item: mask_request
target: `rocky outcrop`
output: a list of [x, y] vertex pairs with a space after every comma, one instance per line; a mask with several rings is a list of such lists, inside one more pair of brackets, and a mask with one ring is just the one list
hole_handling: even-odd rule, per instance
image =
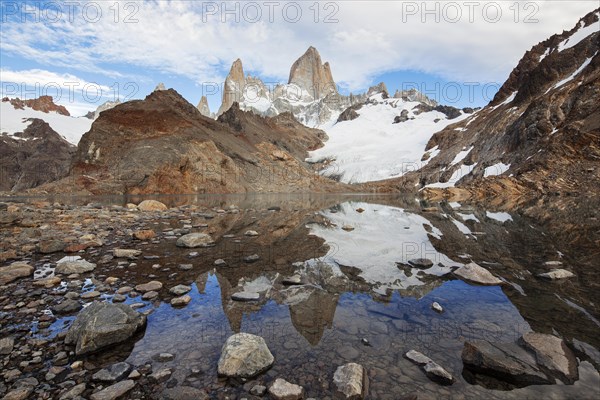
[[[435, 184], [425, 191], [428, 196], [437, 191], [436, 185], [447, 183], [446, 196], [451, 196], [455, 186], [461, 187], [474, 196], [541, 194], [585, 194], [587, 187], [600, 187], [600, 149], [599, 145], [600, 126], [600, 34], [597, 28], [600, 13], [596, 10], [580, 20], [572, 30], [555, 35], [536, 45], [526, 53], [489, 105], [468, 118], [433, 135], [426, 147], [426, 151], [436, 150], [436, 155], [419, 172], [408, 174], [394, 183], [405, 188]], [[462, 161], [453, 162], [463, 149], [472, 149]]]
[[18, 132], [12, 136], [0, 136], [0, 191], [23, 191], [46, 183], [55, 181], [68, 175], [72, 156], [75, 152], [75, 147], [65, 140], [44, 121], [36, 118], [31, 120], [30, 125], [22, 132]]
[[16, 109], [24, 109], [27, 107], [37, 111], [40, 111], [45, 113], [54, 112], [66, 116], [70, 116], [70, 114], [64, 106], [55, 104], [52, 96], [45, 95], [35, 99], [26, 100], [22, 100], [18, 98], [13, 99], [9, 99], [8, 97], [3, 98], [1, 102], [9, 102]]
[[224, 376], [242, 378], [251, 378], [270, 368], [274, 361], [274, 357], [269, 350], [263, 338], [258, 336], [246, 333], [239, 333], [229, 337], [223, 346], [221, 355], [218, 364], [218, 374]]
[[431, 107], [435, 107], [439, 104], [436, 101], [431, 99], [424, 94], [417, 90], [413, 88], [406, 90], [396, 90], [393, 97], [395, 98], [402, 99], [405, 101], [416, 102], [422, 103]]
[[330, 180], [315, 175], [304, 162], [308, 150], [322, 145], [323, 132], [302, 126], [289, 114], [266, 118], [232, 108], [217, 121], [201, 115], [198, 109], [181, 97], [176, 91], [170, 89], [151, 93], [143, 100], [130, 101], [103, 112], [79, 143], [69, 177], [44, 187], [48, 191], [66, 191], [89, 193], [127, 193], [136, 194], [159, 193], [224, 193], [254, 191], [259, 192], [271, 191], [282, 192], [335, 190], [340, 185]]
[[329, 63], [322, 64], [321, 58], [319, 53], [315, 48], [311, 46], [307, 50], [299, 59], [295, 61], [291, 68], [289, 77], [288, 84], [293, 84], [306, 91], [315, 99], [320, 99], [329, 94], [337, 94], [337, 90], [336, 85], [333, 79]]
[[99, 106], [98, 107], [94, 113], [94, 117], [93, 118], [94, 120], [98, 118], [99, 117], [101, 112], [111, 109], [120, 104], [122, 103], [118, 99], [114, 101], [107, 101]]
[[86, 355], [126, 341], [133, 337], [136, 332], [145, 327], [146, 321], [146, 317], [132, 309], [129, 305], [94, 302], [89, 306], [79, 313], [76, 319], [66, 335], [65, 340], [65, 344], [75, 345], [75, 353], [78, 355]]
[[197, 106], [197, 107], [201, 114], [207, 117], [211, 117], [211, 119], [213, 115], [210, 111], [209, 105], [206, 96], [202, 96], [200, 101]]

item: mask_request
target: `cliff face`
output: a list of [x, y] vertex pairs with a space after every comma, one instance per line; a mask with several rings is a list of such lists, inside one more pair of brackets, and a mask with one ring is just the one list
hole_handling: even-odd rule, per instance
[[93, 124], [91, 130], [82, 137], [75, 155], [70, 176], [64, 180], [41, 188], [52, 192], [69, 190], [74, 192], [105, 193], [185, 193], [280, 192], [341, 190], [341, 185], [314, 174], [302, 161], [308, 149], [321, 145], [322, 132], [302, 126], [289, 115], [271, 119], [240, 111], [235, 105], [217, 121], [203, 116], [197, 108], [190, 104], [175, 91], [171, 89], [152, 93], [143, 100], [130, 101], [103, 112]]
[[40, 111], [45, 113], [54, 112], [66, 116], [70, 116], [70, 114], [64, 106], [55, 104], [52, 96], [40, 96], [39, 98], [27, 100], [22, 100], [18, 98], [14, 99], [4, 98], [1, 100], [4, 102], [10, 102], [15, 109], [25, 109], [25, 107], [31, 108], [36, 111]]
[[600, 56], [599, 11], [594, 11], [580, 20], [572, 30], [552, 37], [538, 44], [525, 54], [490, 104], [469, 118], [434, 134], [427, 145], [424, 159], [432, 158], [420, 171], [408, 174], [401, 179], [385, 184], [407, 188], [421, 187], [430, 192], [444, 190], [449, 194], [460, 191], [454, 187], [461, 187], [472, 193], [483, 195], [532, 192], [543, 193], [575, 193], [586, 194], [590, 188], [600, 187]]
[[72, 155], [76, 148], [65, 140], [45, 122], [39, 119], [32, 119], [28, 127], [22, 132], [16, 133], [12, 136], [4, 135], [0, 137], [0, 191], [21, 191], [39, 186], [39, 185], [57, 180], [68, 175]]
[[333, 79], [329, 63], [322, 64], [320, 55], [316, 49], [311, 46], [299, 59], [295, 61], [291, 68], [288, 84], [293, 84], [306, 91], [315, 99], [319, 99], [329, 94], [337, 94], [336, 84]]

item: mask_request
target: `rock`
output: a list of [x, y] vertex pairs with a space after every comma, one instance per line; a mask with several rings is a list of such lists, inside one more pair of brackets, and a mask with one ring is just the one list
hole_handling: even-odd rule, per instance
[[210, 235], [203, 233], [189, 233], [191, 234], [184, 235], [179, 238], [176, 243], [176, 246], [181, 247], [191, 248], [202, 247], [208, 247], [216, 245], [214, 241]]
[[62, 282], [62, 278], [54, 276], [56, 277], [52, 277], [40, 279], [33, 282], [33, 285], [39, 287], [50, 288], [54, 287], [58, 285]]
[[304, 394], [304, 390], [301, 386], [290, 383], [281, 378], [277, 378], [272, 384], [269, 388], [269, 392], [274, 399], [279, 400], [299, 400], [303, 399]]
[[409, 260], [408, 259], [408, 263], [413, 266], [417, 268], [429, 268], [433, 266], [433, 261], [429, 259], [423, 258], [418, 258]]
[[165, 211], [169, 208], [166, 205], [158, 201], [152, 200], [144, 200], [136, 207], [141, 211]]
[[333, 382], [336, 389], [336, 397], [340, 397], [344, 399], [355, 400], [364, 399], [368, 392], [368, 379], [365, 368], [360, 365], [355, 363], [349, 363], [342, 366], [338, 367], [333, 376]]
[[33, 390], [33, 388], [29, 387], [22, 387], [13, 390], [8, 393], [4, 396], [2, 400], [25, 400], [29, 398], [30, 394], [32, 394]]
[[274, 357], [269, 350], [263, 338], [258, 336], [246, 333], [239, 333], [231, 336], [227, 339], [222, 349], [222, 353], [218, 362], [218, 374], [223, 376], [241, 378], [251, 378], [265, 371], [270, 368], [274, 361]]
[[89, 262], [85, 260], [66, 260], [68, 261], [59, 262], [55, 269], [55, 273], [66, 275], [75, 274], [80, 274], [90, 272], [96, 268], [96, 264]]
[[156, 238], [156, 234], [153, 230], [150, 229], [146, 230], [140, 230], [136, 231], [133, 233], [133, 237], [138, 240], [142, 240], [143, 241], [153, 239], [155, 236]]
[[60, 400], [72, 400], [79, 399], [80, 397], [86, 389], [86, 385], [84, 382], [73, 387], [62, 395], [59, 399]]
[[125, 362], [119, 362], [97, 372], [91, 377], [95, 381], [106, 382], [110, 383], [121, 380], [127, 377], [131, 369], [131, 365]]
[[145, 327], [146, 321], [146, 317], [125, 304], [116, 304], [108, 303], [94, 302], [79, 313], [68, 332], [65, 338], [65, 344], [76, 345], [75, 352], [78, 356], [85, 355], [125, 341], [131, 338], [136, 332]]
[[257, 232], [253, 230], [249, 230], [244, 233], [245, 236], [254, 237], [259, 235], [258, 232]]
[[167, 353], [160, 353], [157, 358], [159, 362], [168, 362], [174, 360], [175, 356], [173, 354]]
[[439, 303], [435, 302], [433, 302], [432, 307], [432, 309], [439, 313], [441, 313], [443, 312], [443, 308]]
[[209, 396], [202, 390], [198, 389], [188, 386], [176, 386], [176, 387], [168, 389], [163, 390], [160, 397], [161, 400], [208, 400]]
[[261, 397], [266, 393], [267, 389], [265, 386], [261, 385], [254, 385], [250, 390], [250, 394]]
[[149, 376], [149, 379], [154, 382], [157, 383], [165, 382], [166, 381], [171, 377], [172, 373], [171, 369], [167, 368], [163, 368], [153, 373]]
[[481, 340], [466, 341], [462, 353], [462, 360], [465, 368], [473, 372], [490, 376], [503, 381], [516, 385], [520, 387], [529, 385], [553, 383], [545, 374], [540, 371], [533, 356], [516, 344], [512, 343], [501, 343], [495, 344]]
[[148, 291], [142, 295], [142, 299], [145, 300], [151, 300], [157, 297], [158, 297], [159, 293], [155, 291]]
[[85, 300], [87, 299], [91, 299], [96, 298], [101, 296], [101, 293], [97, 291], [93, 290], [95, 291], [89, 291], [82, 294], [81, 293], [81, 298]]
[[138, 292], [144, 293], [152, 291], [158, 291], [162, 289], [163, 285], [161, 282], [157, 281], [151, 281], [149, 282], [144, 284], [140, 284], [135, 286], [135, 290]]
[[541, 273], [537, 275], [539, 277], [544, 279], [553, 280], [569, 278], [574, 277], [575, 275], [569, 271], [564, 269], [555, 269], [553, 270], [545, 273]]
[[344, 225], [343, 227], [342, 225], [342, 230], [349, 232], [354, 230], [355, 228], [350, 225]]
[[134, 259], [138, 256], [142, 254], [142, 250], [128, 249], [113, 249], [113, 253], [114, 257], [119, 258], [123, 258]]
[[0, 286], [14, 281], [19, 278], [31, 276], [33, 274], [34, 268], [25, 262], [14, 262], [10, 265], [5, 267], [0, 268]]
[[498, 285], [504, 283], [499, 279], [497, 278], [484, 268], [472, 262], [465, 265], [454, 271], [454, 274], [466, 280], [483, 285]]
[[535, 354], [536, 361], [539, 365], [555, 374], [560, 379], [565, 383], [570, 384], [574, 383], [579, 378], [578, 374], [577, 361], [574, 354], [567, 346], [563, 340], [553, 335], [530, 332], [523, 335], [520, 340], [521, 344]]
[[432, 361], [430, 358], [419, 352], [414, 350], [409, 350], [405, 355], [405, 357], [418, 365], [423, 366]]
[[301, 285], [302, 283], [302, 279], [300, 275], [296, 274], [292, 276], [287, 278], [284, 278], [282, 282], [285, 285]]
[[223, 266], [227, 265], [227, 262], [225, 260], [221, 259], [218, 259], [214, 261], [214, 265], [217, 266]]
[[13, 349], [15, 340], [14, 341], [14, 337], [5, 337], [0, 339], [0, 355], [7, 355], [11, 353]]
[[243, 261], [247, 263], [252, 263], [258, 261], [260, 258], [261, 257], [257, 254], [254, 254], [247, 256], [243, 258]]
[[180, 284], [170, 289], [169, 292], [177, 296], [180, 296], [185, 294], [192, 290], [190, 286], [182, 285]]
[[52, 310], [55, 313], [61, 315], [70, 314], [79, 311], [82, 307], [82, 306], [78, 301], [70, 299], [66, 299], [59, 304], [53, 307]]
[[179, 307], [184, 306], [190, 303], [192, 299], [189, 295], [185, 295], [183, 296], [177, 297], [172, 299], [170, 303], [171, 305], [175, 307]]
[[132, 380], [126, 380], [117, 383], [102, 390], [91, 395], [90, 400], [115, 400], [126, 394], [130, 391], [135, 387], [135, 382]]
[[232, 300], [237, 301], [245, 302], [252, 301], [257, 301], [261, 298], [259, 293], [251, 292], [236, 292], [238, 293], [234, 293], [231, 297]]
[[433, 381], [439, 383], [443, 385], [451, 385], [454, 381], [453, 376], [438, 364], [432, 361], [426, 364], [423, 368], [427, 376]]
[[52, 240], [50, 241], [46, 241], [42, 242], [39, 246], [39, 252], [43, 254], [49, 254], [63, 251], [65, 247], [65, 245], [62, 241], [56, 240]]

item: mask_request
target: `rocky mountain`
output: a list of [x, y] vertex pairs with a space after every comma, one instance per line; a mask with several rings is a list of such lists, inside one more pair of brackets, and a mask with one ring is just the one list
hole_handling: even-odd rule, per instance
[[197, 106], [197, 107], [201, 114], [207, 117], [211, 117], [211, 119], [214, 115], [210, 110], [208, 102], [206, 96], [202, 96], [201, 100], [200, 101]]
[[399, 180], [384, 183], [394, 188], [422, 188], [431, 195], [439, 195], [442, 189], [445, 196], [474, 194], [485, 195], [534, 192], [550, 194], [561, 193], [587, 193], [589, 188], [600, 187], [600, 47], [599, 19], [600, 12], [596, 10], [583, 17], [573, 29], [553, 36], [534, 46], [525, 54], [490, 104], [478, 112], [434, 134], [427, 144], [422, 167], [419, 171], [407, 174]]
[[367, 95], [345, 96], [339, 94], [328, 62], [323, 64], [319, 53], [314, 47], [310, 47], [291, 67], [288, 83], [269, 87], [260, 78], [244, 75], [242, 60], [238, 59], [234, 62], [225, 81], [222, 102], [217, 115], [224, 113], [234, 102], [238, 103], [240, 108], [260, 115], [272, 117], [289, 111], [299, 121], [307, 126], [316, 127], [335, 121], [341, 112], [352, 105], [366, 100]]
[[27, 120], [28, 125], [23, 132], [17, 132], [12, 135], [0, 135], [0, 191], [7, 192], [17, 192], [36, 187], [42, 184], [55, 181], [68, 175], [71, 160], [76, 148], [53, 130], [47, 122], [37, 118]]
[[39, 189], [51, 192], [68, 191], [82, 193], [201, 193], [322, 191], [349, 190], [335, 182], [316, 175], [303, 161], [311, 150], [322, 145], [323, 132], [303, 126], [289, 114], [282, 114], [274, 118], [266, 118], [239, 109], [236, 103], [216, 120], [204, 116], [173, 89], [155, 91], [142, 100], [129, 101], [101, 113], [79, 143], [69, 177]]
[[26, 100], [22, 100], [18, 98], [13, 99], [9, 99], [8, 97], [3, 98], [1, 102], [9, 102], [15, 109], [24, 110], [27, 108], [29, 108], [36, 111], [40, 111], [45, 113], [54, 112], [58, 114], [66, 116], [70, 116], [69, 112], [64, 106], [55, 104], [52, 96], [46, 96], [40, 96], [39, 98]]

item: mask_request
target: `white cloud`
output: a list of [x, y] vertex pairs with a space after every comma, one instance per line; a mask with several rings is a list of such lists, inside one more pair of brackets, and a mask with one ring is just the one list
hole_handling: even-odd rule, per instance
[[[468, 9], [461, 0], [457, 2], [463, 14], [459, 22], [434, 21], [435, 15], [427, 14], [425, 23], [421, 21], [424, 2], [410, 2], [419, 9], [416, 15], [408, 15], [408, 2], [370, 1], [335, 2], [340, 9], [335, 16], [340, 22], [330, 24], [314, 22], [314, 11], [308, 9], [313, 3], [302, 3], [303, 15], [298, 23], [287, 23], [281, 14], [285, 1], [275, 10], [274, 22], [268, 22], [268, 10], [260, 0], [263, 17], [258, 23], [235, 22], [230, 14], [225, 23], [218, 21], [223, 14], [201, 15], [206, 2], [162, 1], [137, 3], [136, 23], [122, 23], [123, 18], [134, 9], [123, 9], [132, 1], [120, 2], [119, 24], [114, 22], [113, 2], [102, 2], [103, 17], [93, 24], [77, 17], [72, 23], [65, 18], [56, 23], [26, 23], [10, 20], [3, 23], [0, 48], [3, 53], [14, 54], [44, 64], [114, 77], [149, 70], [190, 78], [196, 82], [222, 82], [233, 59], [241, 58], [247, 71], [285, 81], [292, 63], [310, 44], [318, 48], [324, 60], [330, 61], [336, 81], [351, 90], [363, 89], [370, 85], [374, 76], [386, 72], [410, 69], [441, 75], [444, 79], [461, 81], [502, 82], [526, 50], [536, 43], [564, 29], [569, 29], [595, 5], [587, 1], [550, 1], [536, 2], [537, 8], [521, 9], [516, 23], [512, 2], [495, 2], [502, 5], [502, 19], [496, 23], [487, 22], [483, 15], [484, 2], [475, 10], [473, 23], [469, 22]], [[524, 18], [533, 11], [538, 23], [524, 23]], [[319, 19], [335, 9], [323, 9], [327, 3], [321, 3]], [[427, 2], [429, 7], [444, 7], [445, 2]], [[235, 2], [229, 2], [226, 6], [232, 9]]]

